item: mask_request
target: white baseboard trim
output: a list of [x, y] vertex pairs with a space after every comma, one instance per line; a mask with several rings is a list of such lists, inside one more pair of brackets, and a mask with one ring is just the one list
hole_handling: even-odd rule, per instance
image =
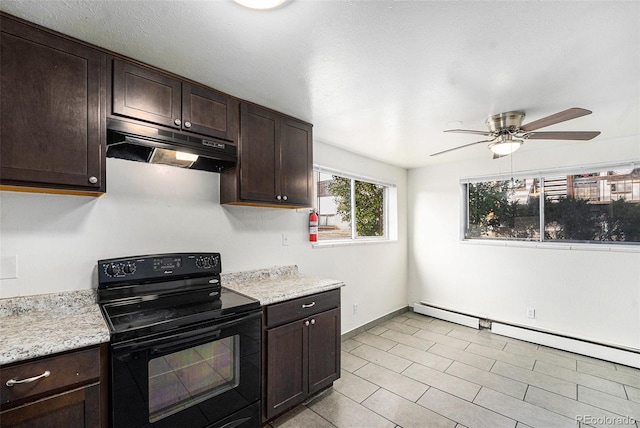
[[427, 305], [421, 302], [417, 302], [413, 304], [414, 312], [440, 319], [467, 326], [472, 328], [479, 329], [480, 327], [480, 319], [470, 316]]
[[533, 330], [526, 328], [499, 323], [494, 321], [491, 325], [491, 331], [497, 334], [542, 345], [596, 358], [621, 364], [637, 368], [640, 368], [640, 354], [634, 352], [608, 346], [557, 335], [540, 331]]

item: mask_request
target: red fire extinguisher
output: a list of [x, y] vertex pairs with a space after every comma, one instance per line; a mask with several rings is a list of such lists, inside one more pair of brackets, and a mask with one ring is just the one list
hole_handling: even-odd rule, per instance
[[318, 216], [314, 209], [310, 214], [309, 221], [309, 231], [310, 242], [317, 242], [318, 238]]

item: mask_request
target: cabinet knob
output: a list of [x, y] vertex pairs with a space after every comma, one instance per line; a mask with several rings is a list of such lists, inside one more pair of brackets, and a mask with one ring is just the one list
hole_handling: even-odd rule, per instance
[[176, 119], [175, 118], [174, 123], [176, 126], [180, 126], [182, 122], [181, 121], [180, 119]]
[[312, 318], [311, 323], [313, 326], [316, 322], [316, 320], [314, 319], [313, 320]]
[[185, 121], [184, 126], [186, 128], [190, 128], [192, 124], [191, 123], [190, 121]]
[[279, 202], [282, 198], [281, 195], [277, 195], [276, 198]]
[[88, 178], [89, 183], [94, 184], [96, 184], [98, 181], [97, 177], [93, 176], [92, 176]]
[[309, 326], [310, 324], [311, 323], [307, 320], [307, 322], [306, 320], [304, 324], [306, 325], [304, 326]]
[[285, 194], [283, 197], [283, 200], [285, 200], [285, 202], [288, 198]]

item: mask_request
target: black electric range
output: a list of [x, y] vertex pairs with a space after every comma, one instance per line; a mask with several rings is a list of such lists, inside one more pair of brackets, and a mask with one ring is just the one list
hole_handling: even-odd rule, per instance
[[214, 427], [260, 427], [261, 309], [259, 301], [221, 287], [221, 258], [219, 253], [173, 253], [116, 258], [98, 261], [99, 276], [98, 301], [111, 332], [110, 359], [111, 370], [110, 407], [112, 427], [163, 427], [167, 426]]

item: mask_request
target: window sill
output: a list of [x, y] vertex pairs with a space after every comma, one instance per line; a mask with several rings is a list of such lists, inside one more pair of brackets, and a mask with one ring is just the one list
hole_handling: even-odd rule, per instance
[[640, 245], [632, 244], [611, 245], [603, 244], [569, 243], [535, 242], [519, 241], [511, 241], [472, 239], [464, 239], [460, 242], [465, 245], [483, 245], [496, 246], [513, 247], [530, 248], [560, 250], [595, 251], [634, 253], [640, 253]]
[[312, 248], [316, 249], [338, 247], [354, 246], [371, 245], [387, 244], [392, 243], [397, 243], [397, 240], [387, 239], [374, 239], [370, 240], [359, 240], [337, 241], [330, 241], [316, 242], [311, 244]]

